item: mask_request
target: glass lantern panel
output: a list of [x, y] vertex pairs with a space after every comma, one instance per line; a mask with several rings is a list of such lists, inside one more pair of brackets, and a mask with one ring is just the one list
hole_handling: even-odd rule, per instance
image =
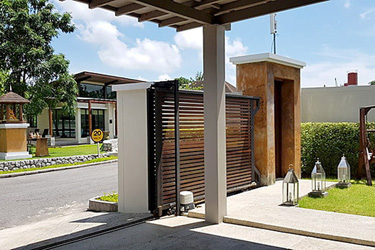
[[349, 182], [350, 180], [350, 166], [348, 162], [347, 162], [345, 157], [342, 157], [342, 158], [338, 166], [337, 172], [338, 174], [338, 178], [339, 182]]
[[283, 201], [282, 199], [283, 204], [290, 205], [295, 205], [298, 203], [299, 189], [298, 187], [299, 185], [298, 181], [297, 183], [283, 183]]

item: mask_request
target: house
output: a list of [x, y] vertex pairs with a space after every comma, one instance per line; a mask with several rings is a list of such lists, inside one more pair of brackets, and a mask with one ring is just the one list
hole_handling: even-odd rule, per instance
[[89, 143], [89, 139], [90, 131], [98, 128], [109, 133], [109, 138], [115, 138], [117, 134], [117, 121], [116, 98], [116, 92], [112, 92], [112, 86], [119, 84], [136, 83], [143, 82], [139, 80], [102, 74], [84, 71], [73, 75], [78, 84], [79, 92], [77, 99], [77, 106], [75, 110], [75, 114], [70, 116], [64, 115], [61, 108], [56, 108], [49, 115], [49, 110], [45, 109], [37, 118], [36, 125], [41, 132], [49, 128], [52, 122], [52, 132], [58, 144], [70, 144]]
[[[334, 87], [301, 88], [301, 122], [359, 122], [359, 111], [360, 107], [375, 105], [375, 85], [358, 85], [357, 79], [358, 79], [356, 72], [350, 72], [348, 75], [348, 82], [344, 86]], [[367, 117], [369, 122], [375, 122], [375, 111], [370, 111]]]

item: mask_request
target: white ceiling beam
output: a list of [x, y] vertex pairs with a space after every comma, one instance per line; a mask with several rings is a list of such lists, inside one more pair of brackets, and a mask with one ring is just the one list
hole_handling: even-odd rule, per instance
[[171, 14], [194, 21], [204, 24], [212, 24], [214, 19], [213, 15], [210, 15], [212, 14], [197, 10], [193, 8], [175, 2], [171, 0], [134, 0], [135, 3], [154, 8], [161, 11], [164, 11]]

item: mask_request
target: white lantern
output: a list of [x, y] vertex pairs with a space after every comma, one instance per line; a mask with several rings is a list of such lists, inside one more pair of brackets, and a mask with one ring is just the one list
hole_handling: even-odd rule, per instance
[[323, 197], [327, 196], [326, 187], [326, 177], [325, 172], [319, 159], [317, 159], [317, 161], [311, 173], [311, 178], [312, 192], [309, 193], [309, 196], [314, 197]]
[[339, 164], [337, 168], [337, 174], [339, 182], [337, 185], [338, 187], [343, 188], [349, 187], [351, 185], [350, 182], [350, 166], [346, 159], [347, 158], [343, 155]]
[[283, 186], [282, 195], [283, 193], [282, 200], [282, 204], [285, 205], [290, 206], [294, 206], [298, 204], [299, 194], [299, 184], [298, 179], [293, 170], [294, 169], [289, 169], [283, 181]]

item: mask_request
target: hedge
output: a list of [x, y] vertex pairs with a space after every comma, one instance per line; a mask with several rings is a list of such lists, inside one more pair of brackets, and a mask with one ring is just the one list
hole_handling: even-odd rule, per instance
[[[351, 167], [352, 178], [354, 177], [358, 166], [359, 140], [359, 123], [301, 123], [301, 165], [302, 175], [305, 177], [310, 176], [313, 167], [318, 157], [322, 164], [327, 176], [337, 176], [337, 166], [344, 153]], [[375, 146], [375, 137], [374, 133], [370, 133], [370, 141], [373, 146]], [[375, 123], [368, 123], [367, 125], [368, 129], [375, 129]], [[372, 166], [372, 172], [374, 172], [374, 168]]]

